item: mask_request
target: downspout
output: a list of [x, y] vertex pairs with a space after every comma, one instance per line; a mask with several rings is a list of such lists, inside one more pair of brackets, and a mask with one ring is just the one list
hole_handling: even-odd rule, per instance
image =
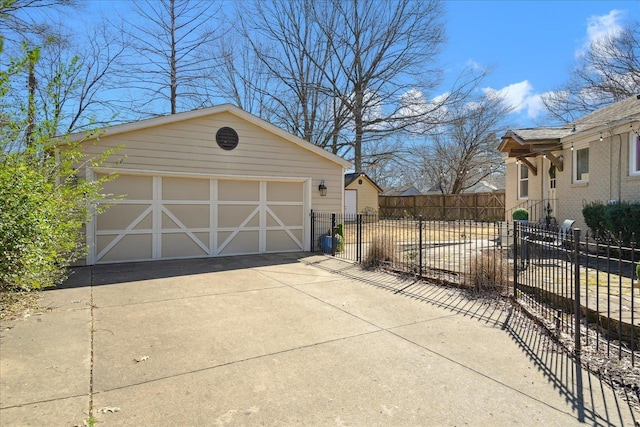
[[610, 151], [609, 156], [610, 163], [609, 168], [609, 195], [608, 199], [611, 200], [613, 197], [613, 154], [612, 139], [610, 134], [608, 138]]
[[619, 160], [620, 170], [618, 176], [618, 203], [622, 203], [621, 196], [621, 186], [622, 176], [624, 169], [622, 166], [622, 134], [618, 134], [619, 140]]

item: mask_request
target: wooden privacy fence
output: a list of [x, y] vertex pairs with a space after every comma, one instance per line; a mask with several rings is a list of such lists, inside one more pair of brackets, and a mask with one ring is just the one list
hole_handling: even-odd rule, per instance
[[505, 220], [505, 192], [493, 192], [491, 193], [447, 194], [436, 194], [412, 196], [379, 196], [379, 215], [385, 218], [412, 217], [416, 218], [421, 215], [424, 219], [467, 220], [486, 221]]

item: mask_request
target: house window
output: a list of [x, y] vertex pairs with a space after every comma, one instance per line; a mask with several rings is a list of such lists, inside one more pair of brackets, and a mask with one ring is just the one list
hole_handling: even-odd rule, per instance
[[551, 163], [549, 170], [549, 178], [550, 176], [549, 184], [549, 188], [552, 189], [556, 189], [556, 174], [557, 170], [555, 165]]
[[518, 164], [518, 199], [528, 199], [529, 170], [526, 165], [522, 164]]
[[576, 148], [573, 152], [573, 171], [574, 183], [588, 183], [589, 179], [589, 146], [580, 148]]
[[640, 136], [632, 132], [630, 134], [629, 148], [630, 158], [630, 168], [629, 172], [630, 176], [640, 176]]

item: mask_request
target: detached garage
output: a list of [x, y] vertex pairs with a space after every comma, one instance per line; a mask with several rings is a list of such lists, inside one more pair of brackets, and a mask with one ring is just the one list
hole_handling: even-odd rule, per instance
[[[341, 212], [343, 204], [342, 182], [344, 170], [351, 164], [230, 104], [117, 126], [104, 130], [99, 137], [86, 140], [84, 134], [73, 135], [72, 139], [82, 141], [84, 151], [91, 155], [98, 155], [111, 148], [122, 147], [100, 168], [86, 168], [88, 180], [115, 173], [117, 177], [104, 186], [108, 210], [92, 218], [87, 226], [88, 264], [298, 251], [308, 251], [310, 247], [310, 210]], [[327, 189], [325, 197], [318, 191], [321, 185]]]

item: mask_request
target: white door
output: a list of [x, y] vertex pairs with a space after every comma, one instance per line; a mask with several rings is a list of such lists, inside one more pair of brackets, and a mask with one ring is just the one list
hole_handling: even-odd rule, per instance
[[357, 214], [357, 190], [345, 190], [345, 212], [344, 210], [345, 215], [353, 215]]
[[242, 254], [300, 251], [305, 250], [305, 215], [306, 211], [304, 181], [243, 180], [190, 177], [176, 177], [120, 174], [116, 179], [106, 184], [104, 192], [125, 197], [111, 201], [111, 206], [94, 220], [93, 246], [88, 264], [163, 259], [207, 257]]

